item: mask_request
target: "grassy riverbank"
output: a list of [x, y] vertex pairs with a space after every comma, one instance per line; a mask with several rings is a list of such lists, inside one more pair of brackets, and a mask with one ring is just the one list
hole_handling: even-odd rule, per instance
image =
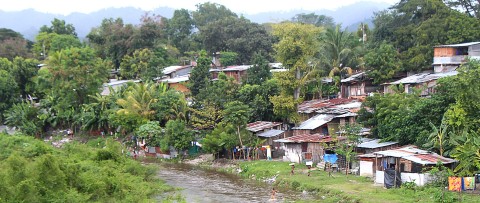
[[[157, 168], [153, 166], [145, 166], [122, 153], [122, 146], [117, 142], [111, 139], [102, 144], [95, 144], [94, 147], [74, 141], [64, 143], [59, 147], [54, 147], [49, 143], [28, 136], [0, 134], [0, 202], [158, 202], [158, 196], [167, 192], [176, 190], [156, 177]], [[174, 202], [179, 197], [173, 196], [166, 196], [163, 202]]]
[[[393, 203], [418, 202], [423, 202], [427, 203], [432, 202], [458, 202], [460, 201], [458, 193], [447, 192], [437, 188], [427, 187], [417, 187], [414, 189], [407, 189], [403, 188], [397, 189], [385, 189], [380, 186], [375, 186], [370, 179], [353, 175], [345, 176], [344, 173], [333, 173], [329, 177], [328, 172], [311, 169], [311, 176], [307, 176], [308, 169], [303, 165], [296, 165], [294, 176], [290, 174], [291, 168], [287, 162], [267, 161], [254, 161], [250, 162], [238, 162], [241, 169], [240, 175], [246, 178], [253, 178], [259, 180], [264, 180], [276, 176], [275, 187], [284, 188], [289, 188], [301, 191], [316, 192], [319, 198], [318, 202], [357, 202], [380, 203], [389, 202]], [[480, 202], [480, 195], [462, 194], [462, 202]]]

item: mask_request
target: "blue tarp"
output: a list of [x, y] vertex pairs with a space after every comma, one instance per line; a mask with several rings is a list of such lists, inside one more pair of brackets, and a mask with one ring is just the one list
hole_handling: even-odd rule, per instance
[[336, 154], [324, 154], [324, 157], [323, 158], [325, 162], [330, 163], [332, 164], [336, 162], [338, 158]]

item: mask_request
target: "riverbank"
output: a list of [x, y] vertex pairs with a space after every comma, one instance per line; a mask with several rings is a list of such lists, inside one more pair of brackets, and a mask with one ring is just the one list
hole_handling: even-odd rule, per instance
[[0, 202], [159, 202], [155, 197], [159, 194], [167, 193], [176, 189], [156, 178], [157, 167], [145, 166], [122, 153], [123, 148], [121, 144], [112, 140], [108, 144], [91, 146], [75, 141], [68, 141], [64, 136], [46, 141], [39, 140], [29, 136], [17, 135], [9, 135], [0, 133], [0, 184]]
[[[297, 190], [316, 193], [322, 199], [318, 202], [364, 202], [373, 203], [396, 202], [423, 202], [427, 203], [434, 202], [480, 202], [480, 195], [464, 193], [461, 194], [447, 191], [439, 188], [427, 187], [420, 187], [389, 189], [385, 189], [381, 186], [376, 186], [369, 178], [351, 175], [346, 176], [343, 172], [329, 174], [329, 173], [322, 170], [313, 169], [309, 170], [305, 165], [301, 164], [295, 166], [295, 174], [291, 176], [291, 168], [288, 163], [284, 162], [266, 161], [255, 161], [251, 162], [239, 162], [238, 165], [241, 171], [239, 174], [244, 177], [249, 178], [254, 177], [258, 180], [264, 180], [275, 176], [276, 178], [274, 185], [293, 188]], [[310, 171], [310, 176], [308, 176], [308, 171]]]
[[[200, 161], [196, 160], [196, 164], [205, 167], [210, 167], [220, 171], [224, 171], [242, 176], [244, 178], [253, 179], [271, 184], [274, 188], [290, 189], [315, 194], [318, 198], [312, 202], [365, 202], [371, 203], [398, 202], [422, 202], [426, 203], [435, 202], [480, 202], [480, 196], [466, 193], [461, 194], [445, 191], [439, 188], [427, 187], [421, 187], [390, 189], [386, 189], [381, 186], [375, 185], [371, 179], [364, 177], [350, 175], [346, 176], [343, 172], [329, 174], [329, 173], [315, 168], [309, 169], [304, 165], [297, 163], [293, 175], [291, 175], [291, 167], [288, 162], [272, 161], [234, 161], [230, 160]], [[311, 203], [313, 200], [303, 201], [295, 201], [298, 202], [307, 202]], [[310, 170], [310, 176], [307, 175]]]

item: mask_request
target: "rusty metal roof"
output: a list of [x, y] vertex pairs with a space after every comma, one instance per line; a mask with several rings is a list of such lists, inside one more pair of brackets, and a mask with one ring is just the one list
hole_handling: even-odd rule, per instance
[[252, 123], [247, 124], [247, 130], [251, 131], [252, 132], [256, 132], [261, 131], [266, 129], [270, 129], [274, 127], [280, 126], [282, 124], [279, 122], [261, 121], [257, 121]]
[[336, 98], [334, 99], [326, 100], [320, 99], [305, 101], [301, 104], [298, 107], [298, 112], [301, 113], [312, 113], [323, 108], [324, 108], [336, 105], [351, 103], [351, 102], [356, 101], [355, 99], [341, 98]]
[[439, 155], [435, 153], [420, 149], [419, 149], [415, 146], [411, 145], [400, 148], [376, 152], [373, 154], [380, 155], [387, 157], [393, 157], [402, 158], [417, 163], [424, 165], [433, 165], [437, 164], [438, 161], [440, 161], [444, 164], [452, 163], [457, 161], [453, 159], [447, 158]]
[[334, 141], [343, 140], [344, 140], [347, 138], [342, 136], [334, 137], [328, 136], [320, 134], [316, 133], [318, 134], [303, 134], [290, 137], [282, 139], [274, 140], [274, 142], [291, 143], [326, 143]]

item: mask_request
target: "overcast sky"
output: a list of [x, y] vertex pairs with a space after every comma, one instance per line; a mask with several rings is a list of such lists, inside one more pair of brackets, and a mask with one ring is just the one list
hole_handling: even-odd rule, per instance
[[[177, 9], [182, 8], [190, 10], [195, 10], [195, 5], [200, 3], [209, 2], [205, 0], [7, 0], [1, 0], [1, 5], [0, 10], [7, 11], [18, 11], [31, 8], [41, 12], [67, 15], [73, 12], [88, 13], [111, 7], [134, 7], [149, 11], [159, 7], [169, 7]], [[210, 0], [210, 1], [224, 5], [228, 8], [236, 13], [254, 14], [262, 12], [275, 11], [287, 11], [295, 9], [314, 10], [325, 9], [334, 10], [339, 7], [351, 4], [361, 0]], [[390, 4], [396, 3], [400, 0], [363, 0], [374, 2], [384, 2]]]

